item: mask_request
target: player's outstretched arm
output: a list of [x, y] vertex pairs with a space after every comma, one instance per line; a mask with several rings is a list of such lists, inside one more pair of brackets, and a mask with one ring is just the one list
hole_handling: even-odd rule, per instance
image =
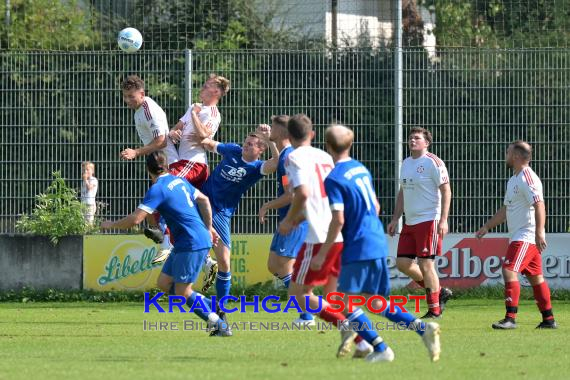
[[208, 138], [201, 140], [201, 145], [207, 150], [214, 153], [217, 153], [216, 147], [217, 149], [217, 147], [220, 143], [212, 139]]
[[199, 105], [194, 104], [192, 107], [191, 116], [195, 129], [195, 133], [198, 138], [203, 139], [207, 138], [212, 136], [212, 129], [203, 124], [199, 118], [198, 115], [201, 109]]
[[149, 214], [145, 211], [139, 208], [132, 213], [124, 218], [114, 222], [109, 221], [105, 221], [101, 223], [101, 229], [120, 229], [122, 230], [131, 228], [141, 223]]
[[399, 220], [403, 214], [404, 208], [404, 202], [403, 191], [400, 187], [400, 190], [397, 195], [395, 207], [391, 222], [388, 224], [387, 231], [390, 236], [394, 236], [397, 231], [398, 225]]
[[179, 142], [182, 136], [182, 132], [184, 128], [184, 121], [183, 123], [180, 119], [177, 124], [170, 130], [169, 135], [168, 135], [172, 142], [177, 143]]
[[153, 139], [153, 141], [147, 145], [136, 149], [132, 149], [128, 148], [121, 152], [121, 158], [127, 160], [131, 160], [137, 157], [141, 156], [145, 156], [162, 149], [167, 146], [166, 136], [162, 135]]
[[342, 229], [345, 221], [344, 216], [344, 212], [341, 210], [332, 210], [332, 217], [331, 222], [329, 226], [326, 239], [316, 256], [315, 255], [311, 261], [310, 266], [311, 270], [317, 271], [321, 269], [323, 265], [326, 261], [328, 253]]
[[497, 226], [505, 222], [506, 220], [506, 206], [502, 206], [491, 219], [488, 220], [475, 234], [477, 238], [482, 238], [486, 234], [492, 229]]

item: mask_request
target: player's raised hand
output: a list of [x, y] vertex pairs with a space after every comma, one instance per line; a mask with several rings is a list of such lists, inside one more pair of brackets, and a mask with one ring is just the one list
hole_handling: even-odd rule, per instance
[[121, 158], [125, 160], [132, 160], [136, 158], [137, 157], [137, 153], [135, 149], [133, 149], [127, 148], [121, 152]]
[[269, 125], [265, 124], [259, 124], [255, 132], [255, 134], [267, 141], [269, 140], [269, 137], [271, 132], [271, 128]]
[[179, 143], [182, 137], [182, 130], [171, 130], [168, 135], [171, 140], [174, 143]]
[[260, 223], [263, 224], [265, 223], [265, 216], [268, 210], [267, 206], [266, 208], [267, 203], [266, 203], [261, 206], [261, 207], [258, 214], [259, 220]]
[[201, 110], [201, 105], [197, 103], [194, 103], [192, 106], [192, 112], [196, 113], [196, 114], [200, 112]]
[[398, 226], [398, 220], [394, 220], [396, 221], [392, 221], [388, 224], [387, 229], [388, 234], [393, 237], [396, 234]]
[[488, 228], [486, 226], [482, 226], [475, 234], [476, 238], [480, 239], [485, 235], [488, 233]]

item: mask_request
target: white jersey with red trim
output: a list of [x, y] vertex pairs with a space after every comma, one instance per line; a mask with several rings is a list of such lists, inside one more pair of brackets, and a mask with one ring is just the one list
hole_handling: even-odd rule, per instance
[[544, 200], [543, 195], [543, 187], [540, 179], [530, 167], [525, 167], [521, 172], [511, 177], [508, 182], [504, 202], [506, 209], [508, 230], [511, 236], [511, 241], [521, 241], [535, 244], [535, 234], [536, 228], [534, 204]]
[[405, 224], [412, 225], [428, 221], [439, 220], [441, 215], [441, 192], [439, 188], [442, 184], [449, 183], [449, 177], [448, 172], [443, 161], [433, 154], [429, 152], [416, 159], [409, 157], [403, 161], [401, 169], [400, 184], [403, 191], [404, 205]]
[[[162, 108], [152, 99], [149, 97], [145, 97], [143, 104], [139, 108], [135, 110], [134, 117], [135, 127], [140, 138], [145, 146], [151, 143], [157, 136], [167, 136], [169, 131], [167, 119], [166, 115]], [[167, 154], [168, 164], [176, 161], [177, 152], [173, 146], [168, 146], [163, 151]]]
[[[185, 160], [207, 164], [206, 151], [201, 145], [191, 141], [187, 137], [195, 131], [194, 123], [193, 123], [191, 115], [193, 104], [180, 119], [180, 120], [184, 125], [183, 133], [178, 152], [178, 156], [180, 160]], [[212, 134], [208, 137], [213, 138], [217, 131], [221, 122], [221, 116], [217, 107], [218, 106], [209, 106], [199, 105], [201, 109], [197, 115], [203, 126], [212, 130]]]
[[[285, 163], [285, 167], [289, 183], [293, 189], [303, 185], [307, 186], [309, 190], [309, 196], [305, 204], [304, 213], [305, 218], [308, 222], [308, 232], [304, 242], [312, 244], [324, 243], [327, 237], [329, 225], [332, 219], [332, 215], [327, 195], [325, 191], [324, 182], [325, 179], [335, 166], [332, 157], [327, 153], [311, 146], [302, 146], [293, 150], [288, 156]], [[340, 233], [334, 242], [342, 242], [342, 236]]]

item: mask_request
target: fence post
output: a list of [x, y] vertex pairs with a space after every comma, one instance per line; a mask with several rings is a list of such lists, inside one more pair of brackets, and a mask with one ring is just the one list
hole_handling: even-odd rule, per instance
[[[396, 5], [395, 10], [396, 15], [395, 38], [395, 54], [394, 89], [394, 107], [395, 117], [394, 121], [395, 143], [395, 155], [394, 160], [395, 164], [394, 169], [395, 173], [395, 190], [396, 200], [399, 191], [400, 183], [399, 185], [400, 173], [403, 156], [403, 131], [402, 127], [403, 121], [403, 65], [402, 36], [402, 0], [395, 0]], [[403, 223], [401, 217], [397, 227], [400, 231]]]
[[186, 111], [192, 103], [192, 51], [189, 49], [185, 49], [185, 86], [184, 91], [185, 97]]

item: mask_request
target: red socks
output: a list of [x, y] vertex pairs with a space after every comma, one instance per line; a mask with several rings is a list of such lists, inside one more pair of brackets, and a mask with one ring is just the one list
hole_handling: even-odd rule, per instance
[[427, 288], [426, 291], [426, 295], [428, 307], [428, 310], [437, 315], [441, 314], [441, 311], [439, 303], [439, 298], [440, 290], [436, 291], [432, 291], [431, 289]]
[[554, 319], [552, 311], [551, 299], [550, 290], [546, 282], [542, 282], [541, 284], [533, 286], [533, 291], [536, 302], [538, 307], [542, 314], [544, 320], [550, 320]]
[[335, 324], [337, 326], [339, 326], [342, 321], [346, 320], [346, 318], [343, 314], [336, 312], [338, 313], [327, 311], [324, 307], [319, 314], [318, 313], [319, 317], [327, 322]]
[[505, 282], [505, 292], [506, 318], [510, 318], [515, 319], [518, 311], [518, 306], [520, 295], [520, 283], [517, 281], [510, 282]]

